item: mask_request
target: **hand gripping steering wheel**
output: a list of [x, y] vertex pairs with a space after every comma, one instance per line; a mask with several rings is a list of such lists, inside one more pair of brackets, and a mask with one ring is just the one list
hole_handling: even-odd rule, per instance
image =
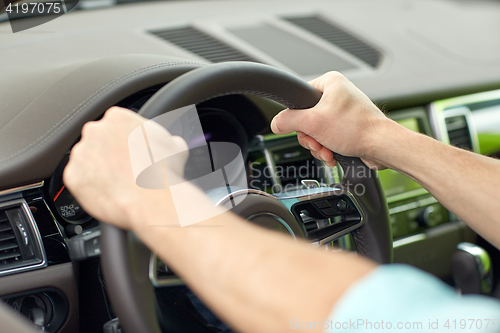
[[[293, 198], [284, 198], [295, 202], [292, 206], [292, 215], [282, 202], [262, 193], [249, 193], [242, 203], [232, 209], [235, 213], [255, 223], [264, 225], [270, 223], [270, 216], [288, 225], [288, 229], [295, 236], [304, 237], [306, 233], [303, 226], [299, 221], [300, 209], [307, 207], [318, 215], [327, 214], [323, 204], [336, 211], [341, 222], [315, 232], [312, 240], [320, 244], [325, 240], [330, 240], [348, 232], [352, 233], [358, 253], [379, 263], [390, 263], [392, 259], [392, 241], [387, 204], [376, 171], [369, 169], [359, 158], [347, 157], [335, 154], [336, 159], [342, 167], [344, 172], [343, 180], [337, 187], [306, 194], [297, 193]], [[169, 111], [193, 104], [197, 104], [215, 97], [234, 94], [250, 94], [270, 99], [292, 109], [305, 109], [314, 106], [321, 99], [321, 93], [309, 84], [297, 77], [277, 68], [261, 64], [242, 62], [230, 62], [200, 67], [178, 77], [159, 90], [140, 110], [139, 114], [150, 119]], [[101, 238], [103, 270], [112, 304], [124, 331], [128, 333], [161, 333], [157, 320], [154, 303], [154, 288], [149, 277], [149, 269], [151, 252], [140, 242], [134, 234], [101, 222]], [[354, 190], [361, 184], [363, 192]], [[294, 214], [294, 207], [299, 209]]]

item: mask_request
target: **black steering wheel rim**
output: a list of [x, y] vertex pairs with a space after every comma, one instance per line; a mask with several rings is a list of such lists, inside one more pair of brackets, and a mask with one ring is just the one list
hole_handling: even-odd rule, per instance
[[[244, 62], [230, 62], [200, 67], [180, 76], [159, 90], [138, 112], [146, 118], [153, 118], [169, 111], [192, 104], [198, 104], [209, 99], [230, 94], [250, 94], [271, 99], [291, 109], [305, 109], [316, 105], [322, 94], [305, 81], [285, 71], [266, 65]], [[101, 240], [103, 269], [113, 307], [125, 332], [138, 332], [157, 333], [161, 332], [157, 320], [154, 305], [154, 289], [149, 280], [148, 272], [150, 252], [133, 234], [108, 224], [101, 223]], [[388, 209], [376, 171], [369, 169], [359, 158], [347, 157], [334, 154], [344, 171], [344, 178], [340, 185], [355, 196], [365, 215], [365, 223], [361, 228], [352, 233], [357, 247], [358, 253], [380, 263], [390, 263], [392, 259], [392, 237], [390, 229]], [[363, 185], [365, 190], [363, 195], [355, 195], [355, 186]], [[362, 170], [363, 172], [348, 172], [351, 170]], [[364, 173], [364, 177], [357, 176]]]

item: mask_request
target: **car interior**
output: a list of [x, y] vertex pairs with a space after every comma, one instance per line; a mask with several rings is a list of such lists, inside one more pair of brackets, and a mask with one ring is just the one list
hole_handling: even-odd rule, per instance
[[[331, 169], [299, 145], [296, 134], [274, 135], [269, 122], [284, 108], [302, 109], [314, 106], [322, 95], [306, 82], [330, 71], [339, 71], [361, 89], [386, 115], [404, 127], [454, 146], [498, 159], [500, 153], [500, 2], [495, 0], [287, 0], [251, 1], [229, 0], [172, 1], [82, 0], [69, 2], [63, 14], [36, 26], [36, 17], [9, 17], [5, 7], [0, 13], [0, 285], [0, 316], [7, 324], [0, 332], [29, 332], [31, 328], [51, 332], [201, 332], [233, 332], [184, 284], [183, 280], [130, 233], [102, 223], [86, 213], [65, 186], [62, 175], [73, 146], [79, 141], [83, 124], [100, 119], [110, 106], [124, 107], [150, 118], [194, 103], [207, 142], [226, 142], [238, 145], [247, 171], [238, 181], [247, 185], [244, 201], [231, 209], [252, 223], [305, 240], [328, 251], [349, 251], [382, 264], [404, 263], [434, 275], [462, 294], [478, 294], [500, 299], [500, 253], [411, 178], [392, 170], [371, 171], [357, 158], [336, 155], [339, 164]], [[236, 191], [216, 198], [217, 205], [229, 204], [243, 192]], [[349, 173], [350, 165], [365, 169], [368, 179]], [[32, 27], [13, 33], [18, 22]], [[356, 185], [367, 189], [359, 194]]]

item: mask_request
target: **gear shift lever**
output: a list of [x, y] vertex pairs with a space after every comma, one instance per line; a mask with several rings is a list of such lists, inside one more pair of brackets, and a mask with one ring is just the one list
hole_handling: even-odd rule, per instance
[[456, 286], [461, 292], [463, 294], [477, 294], [490, 295], [492, 290], [492, 268], [490, 256], [483, 248], [471, 243], [464, 242], [457, 245], [457, 250], [452, 257], [451, 262], [451, 266], [452, 276]]

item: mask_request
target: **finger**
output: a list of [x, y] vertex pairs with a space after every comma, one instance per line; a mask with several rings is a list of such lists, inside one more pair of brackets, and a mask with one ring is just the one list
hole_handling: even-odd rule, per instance
[[305, 138], [309, 136], [303, 132], [299, 131], [297, 131], [297, 138], [300, 145], [306, 149], [310, 150], [309, 149], [308, 145], [307, 147], [304, 141], [304, 137]]
[[89, 121], [83, 125], [81, 132], [81, 140], [86, 139], [86, 138], [95, 134], [99, 127], [98, 124], [100, 123], [97, 121]]
[[335, 167], [337, 164], [337, 162], [334, 158], [333, 161], [325, 162], [325, 164], [329, 167]]
[[137, 113], [126, 108], [115, 106], [113, 106], [106, 110], [104, 116], [109, 116], [117, 114], [120, 114], [123, 118], [123, 114], [128, 114], [134, 116], [138, 118], [144, 118]]
[[310, 136], [302, 132], [298, 131], [297, 134], [298, 140], [301, 145], [305, 148], [309, 150], [315, 151], [319, 151], [323, 146], [320, 143]]
[[310, 151], [312, 156], [313, 156], [317, 159], [325, 162], [325, 164], [329, 167], [335, 167], [337, 163], [337, 162], [333, 157], [333, 152], [332, 152], [328, 149], [324, 147], [323, 147], [318, 151]]
[[315, 151], [319, 151], [321, 150], [323, 146], [310, 136], [307, 136], [301, 139], [303, 143], [304, 147], [305, 147], [310, 150]]
[[123, 117], [123, 114], [126, 114], [131, 112], [133, 112], [129, 110], [121, 107], [115, 106], [113, 106], [106, 110], [102, 118], [105, 119], [112, 119], [116, 117]]
[[320, 159], [326, 162], [330, 162], [333, 161], [333, 152], [327, 148], [326, 147], [322, 147], [318, 153], [318, 155], [322, 158]]
[[344, 81], [345, 77], [340, 73], [335, 71], [330, 71], [313, 80], [309, 81], [309, 83], [317, 89], [322, 92], [326, 92], [325, 91], [327, 84], [330, 84], [334, 82]]
[[301, 131], [297, 131], [296, 134], [297, 132], [297, 138], [298, 136], [299, 140], [304, 137], [308, 136], [308, 135]]
[[308, 82], [311, 84], [311, 85], [321, 92], [325, 92], [324, 91], [326, 80], [326, 75], [328, 74], [323, 74], [323, 75]]
[[149, 120], [130, 110], [125, 108], [115, 106], [108, 109], [103, 116], [102, 120], [100, 122], [104, 121], [109, 122], [116, 125], [117, 124], [127, 129], [132, 130], [144, 123], [149, 121]]
[[276, 115], [273, 119], [271, 123], [271, 130], [276, 134], [287, 134], [298, 131], [303, 131], [304, 121], [304, 115], [307, 110], [295, 110], [285, 109]]

